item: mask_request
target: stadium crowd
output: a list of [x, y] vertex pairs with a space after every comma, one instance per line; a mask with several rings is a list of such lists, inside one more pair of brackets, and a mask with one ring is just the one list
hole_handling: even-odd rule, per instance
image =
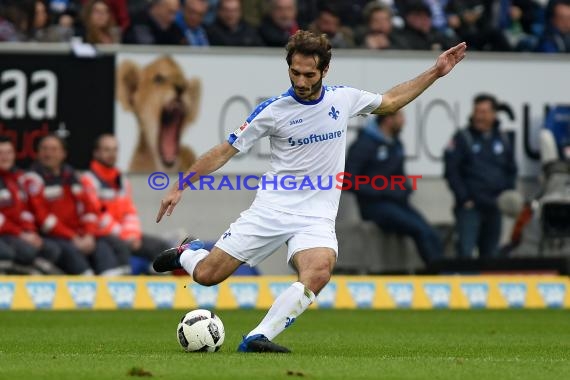
[[139, 217], [131, 195], [130, 181], [115, 167], [118, 151], [118, 144], [114, 135], [101, 135], [96, 141], [89, 170], [81, 173], [66, 163], [67, 150], [65, 140], [54, 134], [48, 134], [38, 142], [36, 161], [25, 171], [15, 166], [15, 148], [11, 139], [0, 135], [0, 272], [26, 274], [122, 275], [136, 272], [148, 274], [154, 273], [150, 264], [160, 252], [170, 247], [174, 243], [142, 233]]
[[471, 50], [502, 51], [570, 52], [570, 0], [302, 0], [19, 0], [0, 0], [0, 42], [67, 42], [76, 36], [91, 44], [124, 44], [214, 46], [284, 46], [289, 36], [299, 29], [308, 29], [327, 34], [335, 48], [397, 49], [402, 50], [443, 50], [460, 40], [467, 42]]

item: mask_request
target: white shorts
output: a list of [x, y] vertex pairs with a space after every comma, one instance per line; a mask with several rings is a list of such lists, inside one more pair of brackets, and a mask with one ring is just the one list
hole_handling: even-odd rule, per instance
[[325, 218], [296, 215], [258, 206], [253, 206], [242, 213], [239, 217], [220, 238], [215, 245], [233, 257], [250, 265], [255, 266], [276, 251], [282, 244], [286, 243], [288, 248], [287, 262], [290, 264], [293, 256], [298, 252], [306, 249], [323, 247], [333, 249], [338, 256], [338, 245], [335, 230], [335, 221]]

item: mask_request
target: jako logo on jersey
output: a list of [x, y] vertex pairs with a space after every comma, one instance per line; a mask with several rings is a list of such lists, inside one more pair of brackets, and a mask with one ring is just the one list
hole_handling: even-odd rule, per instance
[[412, 303], [414, 289], [412, 283], [388, 283], [386, 286], [389, 293], [393, 301], [396, 305], [398, 307], [406, 308], [411, 307]]
[[229, 285], [230, 289], [237, 303], [240, 308], [254, 308], [257, 303], [259, 288], [258, 284], [252, 283], [234, 283]]
[[0, 309], [10, 309], [13, 299], [15, 288], [14, 283], [8, 282], [10, 283], [0, 283]]
[[202, 308], [212, 308], [216, 306], [217, 301], [218, 297], [219, 289], [218, 285], [210, 287], [203, 286], [198, 284], [192, 284], [190, 287], [191, 292], [198, 306]]
[[294, 318], [286, 317], [285, 328], [287, 328], [291, 325], [293, 324], [296, 319], [297, 318]]
[[362, 308], [371, 308], [372, 304], [375, 294], [375, 284], [370, 282], [366, 283], [362, 282], [348, 282], [347, 287], [351, 296], [357, 307]]
[[68, 282], [67, 287], [70, 294], [77, 308], [92, 308], [95, 302], [96, 291], [96, 287], [97, 287], [95, 282]]
[[118, 308], [132, 308], [134, 302], [136, 290], [136, 284], [132, 282], [110, 282], [108, 285], [109, 292]]
[[337, 285], [336, 283], [330, 282], [325, 287], [316, 298], [317, 303], [320, 308], [333, 308], [335, 304], [336, 299]]
[[51, 308], [55, 296], [56, 288], [56, 284], [53, 282], [31, 282], [26, 284], [27, 291], [33, 302], [36, 308]]
[[434, 308], [448, 308], [449, 306], [451, 291], [450, 285], [446, 284], [424, 284], [424, 290], [431, 302]]
[[269, 284], [269, 288], [273, 299], [275, 299], [284, 291], [291, 286], [291, 283], [285, 282], [274, 282]]
[[231, 232], [232, 231], [228, 230], [225, 232], [224, 233], [222, 237], [222, 240], [224, 240], [229, 236], [231, 236]]
[[153, 301], [157, 308], [172, 308], [174, 301], [176, 288], [176, 284], [174, 283], [152, 282], [147, 284], [147, 289]]
[[524, 307], [526, 298], [527, 288], [526, 284], [522, 283], [503, 283], [499, 285], [500, 291], [510, 308], [519, 308]]
[[337, 111], [334, 106], [331, 107], [331, 111], [327, 114], [335, 120], [337, 120], [340, 112], [338, 110]]
[[300, 146], [334, 139], [342, 137], [343, 130], [337, 131], [326, 133], [315, 135], [317, 134], [312, 134], [308, 137], [295, 139], [292, 137], [288, 138], [289, 145], [293, 147], [296, 146]]
[[539, 283], [537, 287], [545, 305], [550, 308], [562, 308], [564, 304], [564, 300], [566, 292], [566, 288], [565, 284], [559, 283]]
[[468, 301], [471, 308], [486, 308], [487, 304], [489, 289], [488, 285], [483, 283], [465, 283], [460, 286], [464, 294]]
[[302, 117], [301, 119], [291, 120], [290, 120], [289, 124], [290, 126], [295, 125], [301, 124], [303, 121]]

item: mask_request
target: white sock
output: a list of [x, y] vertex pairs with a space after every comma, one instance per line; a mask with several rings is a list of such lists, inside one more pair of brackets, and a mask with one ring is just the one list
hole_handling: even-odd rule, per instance
[[315, 299], [314, 293], [299, 282], [295, 282], [281, 294], [276, 299], [266, 315], [259, 325], [247, 335], [248, 337], [253, 335], [260, 334], [264, 335], [270, 340], [272, 340], [294, 321], [297, 317], [305, 311]]
[[193, 278], [193, 273], [198, 263], [206, 257], [210, 252], [204, 249], [199, 249], [194, 251], [187, 248], [180, 256], [180, 262], [182, 266], [189, 275]]

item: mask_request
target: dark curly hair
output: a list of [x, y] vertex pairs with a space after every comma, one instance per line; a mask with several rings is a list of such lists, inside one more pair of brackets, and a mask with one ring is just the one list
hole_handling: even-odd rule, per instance
[[308, 31], [299, 30], [289, 38], [286, 48], [287, 53], [286, 60], [289, 66], [291, 66], [292, 56], [297, 53], [307, 56], [318, 56], [318, 61], [317, 67], [321, 72], [329, 65], [332, 55], [332, 47], [328, 39], [325, 34], [318, 35]]

